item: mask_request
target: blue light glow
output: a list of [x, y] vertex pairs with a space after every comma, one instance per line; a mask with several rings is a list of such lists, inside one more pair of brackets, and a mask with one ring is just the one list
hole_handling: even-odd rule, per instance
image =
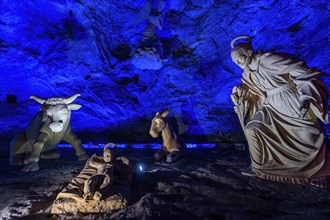
[[[305, 61], [311, 67], [316, 67], [324, 73], [324, 81], [330, 86], [329, 44], [330, 28], [330, 7], [329, 0], [312, 1], [308, 0], [292, 1], [285, 0], [269, 1], [242, 0], [220, 1], [153, 1], [163, 3], [161, 14], [163, 21], [162, 30], [156, 30], [163, 45], [164, 62], [159, 70], [143, 70], [135, 67], [132, 63], [132, 53], [137, 47], [149, 18], [150, 8], [146, 7], [147, 0], [131, 1], [86, 0], [82, 1], [66, 0], [28, 1], [7, 1], [0, 2], [0, 125], [1, 129], [0, 138], [10, 139], [17, 133], [22, 131], [39, 109], [39, 105], [28, 98], [32, 95], [47, 98], [53, 96], [68, 97], [76, 93], [82, 94], [74, 103], [82, 105], [81, 109], [72, 112], [71, 122], [73, 130], [77, 135], [93, 133], [94, 137], [85, 141], [102, 140], [97, 137], [116, 137], [119, 141], [136, 142], [147, 142], [149, 121], [156, 112], [171, 108], [170, 117], [178, 119], [181, 131], [188, 137], [200, 137], [217, 135], [221, 132], [242, 131], [230, 97], [233, 86], [241, 83], [240, 79], [242, 72], [231, 60], [230, 41], [235, 37], [243, 34], [250, 35], [253, 39], [254, 49], [263, 51], [274, 50], [291, 54]], [[146, 148], [146, 145], [130, 145], [124, 144], [118, 148]], [[90, 144], [83, 144], [87, 148], [97, 148], [104, 147]], [[157, 145], [147, 145], [152, 148], [161, 148]], [[187, 148], [196, 148], [200, 147], [192, 144]]]
[[211, 143], [207, 144], [186, 144], [187, 146], [187, 148], [212, 148], [216, 147], [216, 144], [212, 144]]
[[[162, 145], [160, 144], [151, 144], [148, 143], [144, 144], [117, 144], [117, 147], [120, 148], [124, 148], [143, 149], [147, 148], [156, 149], [161, 149]], [[197, 144], [188, 143], [186, 145], [188, 149], [203, 148], [212, 148], [216, 147], [216, 144], [209, 143], [205, 143]], [[88, 143], [86, 144], [82, 144], [82, 147], [86, 149], [97, 149], [104, 148], [105, 144], [98, 144]], [[71, 148], [73, 147], [69, 144], [59, 144], [58, 147], [61, 148]], [[113, 148], [113, 146], [109, 146], [109, 148]]]

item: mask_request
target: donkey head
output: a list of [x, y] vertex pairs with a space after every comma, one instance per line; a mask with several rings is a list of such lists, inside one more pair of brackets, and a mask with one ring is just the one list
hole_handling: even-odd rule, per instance
[[157, 112], [152, 120], [151, 126], [149, 132], [149, 133], [153, 138], [157, 138], [158, 137], [160, 132], [162, 132], [165, 128], [167, 124], [167, 122], [166, 118], [170, 111], [170, 109], [167, 110], [161, 113]]

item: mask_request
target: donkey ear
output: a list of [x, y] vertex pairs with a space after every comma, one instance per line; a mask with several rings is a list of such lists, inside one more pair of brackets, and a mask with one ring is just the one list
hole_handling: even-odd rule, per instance
[[168, 109], [162, 113], [161, 116], [164, 118], [169, 114], [170, 110], [171, 109]]
[[158, 111], [155, 115], [155, 116], [159, 116], [160, 114]]

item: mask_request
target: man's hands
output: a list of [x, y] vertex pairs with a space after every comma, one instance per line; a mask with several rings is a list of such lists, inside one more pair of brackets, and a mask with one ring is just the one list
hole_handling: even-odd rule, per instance
[[248, 110], [249, 106], [249, 102], [246, 98], [249, 96], [249, 92], [247, 90], [243, 89], [241, 85], [237, 86], [235, 86], [232, 91], [231, 98], [235, 105], [234, 109], [237, 114], [242, 114], [240, 115], [245, 116]]
[[238, 85], [240, 86], [236, 86], [233, 88], [231, 98], [235, 105], [234, 109], [238, 116], [242, 127], [243, 129], [245, 126], [245, 121], [246, 115], [250, 106], [250, 103], [248, 99], [247, 99], [250, 95], [250, 94], [247, 90], [242, 88], [242, 85]]

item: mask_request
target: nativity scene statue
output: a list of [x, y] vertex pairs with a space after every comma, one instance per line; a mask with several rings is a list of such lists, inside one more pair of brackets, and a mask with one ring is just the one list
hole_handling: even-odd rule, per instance
[[[243, 130], [248, 143], [251, 160], [251, 166], [241, 174], [280, 182], [302, 184], [310, 184], [320, 187], [330, 187], [330, 167], [327, 148], [323, 131], [320, 122], [328, 123], [328, 90], [326, 85], [320, 80], [321, 72], [314, 68], [310, 68], [302, 61], [288, 54], [273, 52], [255, 52], [251, 45], [253, 40], [248, 36], [240, 36], [231, 41], [231, 58], [243, 71], [241, 80], [242, 84], [233, 88], [232, 99], [235, 105], [234, 109], [238, 116]], [[235, 44], [237, 40], [243, 41]]]
[[169, 109], [161, 113], [159, 112], [156, 113], [154, 118], [152, 120], [151, 126], [149, 132], [149, 134], [154, 138], [158, 138], [160, 133], [161, 135], [163, 140], [162, 147], [159, 151], [154, 154], [154, 157], [156, 161], [166, 160], [166, 162], [171, 163], [177, 160], [181, 157], [183, 156], [184, 151], [186, 147], [184, 143], [180, 140], [169, 123], [166, 117], [167, 117], [170, 111], [170, 109]]
[[91, 160], [89, 162], [89, 166], [95, 167], [97, 171], [95, 175], [91, 176], [90, 178], [85, 181], [84, 186], [83, 193], [84, 191], [83, 197], [86, 201], [92, 199], [97, 200], [101, 200], [103, 195], [107, 192], [113, 183], [114, 165], [113, 163], [116, 149], [112, 151], [107, 147], [110, 145], [116, 147], [116, 145], [112, 143], [105, 144], [103, 151], [103, 158], [98, 157], [93, 155]]
[[77, 136], [72, 130], [70, 120], [72, 110], [78, 110], [82, 105], [71, 103], [81, 94], [76, 94], [68, 98], [50, 97], [52, 98], [44, 99], [34, 96], [29, 97], [42, 105], [40, 108], [40, 112], [35, 115], [27, 126], [24, 132], [16, 135], [11, 142], [10, 147], [10, 156], [9, 161], [10, 165], [19, 165], [26, 164], [22, 171], [25, 172], [35, 171], [39, 170], [38, 162], [40, 158], [47, 159], [53, 159], [61, 157], [57, 146], [62, 140], [72, 145], [76, 152], [77, 160], [87, 160], [88, 156], [82, 148], [80, 139]]
[[[53, 214], [75, 213], [79, 212], [84, 213], [99, 213], [108, 212], [124, 208], [127, 206], [129, 198], [129, 194], [133, 171], [130, 161], [125, 156], [115, 157], [117, 150], [117, 146], [112, 143], [108, 143], [104, 147], [102, 156], [92, 155], [87, 161], [84, 167], [77, 176], [73, 178], [71, 182], [58, 194], [53, 204], [51, 212]], [[113, 146], [110, 150], [109, 146]]]
[[163, 46], [159, 37], [156, 30], [162, 30], [162, 17], [160, 16], [160, 12], [158, 8], [158, 4], [151, 4], [147, 0], [145, 10], [149, 10], [150, 13], [146, 27], [144, 29], [141, 39], [140, 39], [135, 51], [132, 55], [132, 59], [131, 61], [133, 65], [137, 68], [142, 69], [152, 69], [156, 70], [162, 68], [163, 56]]

